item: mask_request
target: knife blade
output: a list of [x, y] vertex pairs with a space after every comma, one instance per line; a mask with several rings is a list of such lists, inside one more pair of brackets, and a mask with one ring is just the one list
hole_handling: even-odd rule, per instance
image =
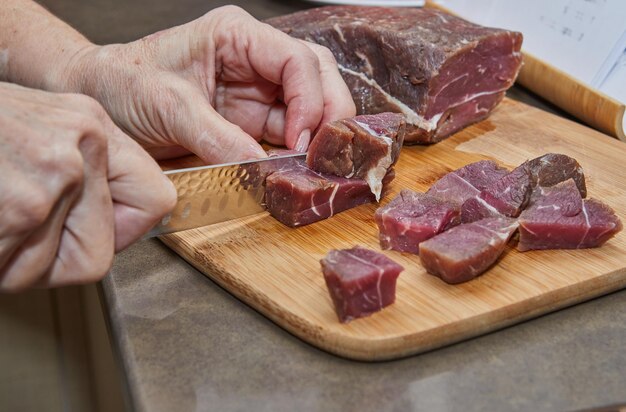
[[265, 210], [263, 203], [265, 192], [264, 180], [269, 170], [278, 170], [283, 165], [305, 156], [307, 153], [290, 153], [288, 154], [254, 160], [165, 171], [164, 173], [173, 183], [177, 190], [178, 198], [175, 208], [157, 223], [144, 238], [149, 238], [175, 232], [209, 225], [259, 213]]

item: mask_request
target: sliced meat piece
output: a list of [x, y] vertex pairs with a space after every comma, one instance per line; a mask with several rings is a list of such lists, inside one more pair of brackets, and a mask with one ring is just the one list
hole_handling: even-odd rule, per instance
[[575, 159], [563, 154], [549, 153], [526, 162], [527, 167], [530, 173], [533, 188], [537, 186], [544, 187], [549, 187], [565, 181], [571, 178], [575, 181], [577, 187], [582, 197], [586, 197], [587, 193], [584, 173], [582, 168]]
[[399, 195], [385, 206], [378, 209], [375, 214], [375, 220], [379, 229], [379, 238], [382, 249], [390, 249], [417, 254], [420, 242], [426, 240], [447, 229], [460, 223], [460, 214], [458, 206], [452, 202], [444, 201], [429, 195], [408, 190], [402, 190]]
[[471, 198], [479, 197], [481, 191], [489, 187], [509, 173], [507, 169], [502, 168], [492, 161], [488, 160], [481, 160], [483, 161], [474, 162], [447, 174], [433, 184], [426, 193], [444, 200], [451, 201], [461, 205]]
[[[374, 202], [376, 197], [371, 192], [367, 182], [361, 179], [349, 179], [331, 175], [320, 174], [308, 168], [303, 159], [295, 167], [283, 169], [270, 174], [266, 179], [266, 186], [265, 201], [267, 209], [272, 216], [287, 226], [294, 227], [306, 225], [332, 216], [338, 213], [362, 204]], [[395, 174], [391, 168], [383, 180], [383, 187], [394, 179]]]
[[348, 178], [356, 177], [367, 181], [377, 200], [381, 200], [382, 180], [388, 171], [397, 161], [404, 137], [406, 123], [403, 115], [395, 113], [383, 113], [376, 115], [363, 115], [324, 124], [316, 134], [309, 148], [307, 155], [307, 163], [310, 168], [321, 173], [330, 174]]
[[481, 219], [475, 222], [456, 226], [420, 244], [419, 253], [422, 264], [428, 272], [439, 277], [446, 282], [452, 284], [464, 282], [473, 279], [487, 270], [498, 258], [504, 250], [507, 242], [519, 226], [514, 219], [503, 217]]
[[622, 223], [609, 206], [599, 201], [592, 199], [582, 199], [577, 185], [572, 178], [553, 187], [543, 188], [538, 188], [538, 193], [533, 195], [533, 203], [519, 216], [520, 232], [518, 250], [523, 251], [541, 249], [575, 249], [597, 247], [603, 244], [622, 229]]
[[404, 268], [379, 252], [359, 247], [355, 247], [351, 249], [332, 250], [320, 261], [324, 277], [339, 320], [343, 323], [348, 322], [356, 318], [365, 317], [395, 302], [396, 280]]
[[473, 197], [465, 201], [461, 209], [461, 219], [463, 223], [468, 223], [488, 217], [506, 216], [511, 217], [517, 217], [527, 205], [530, 199], [532, 191], [531, 178], [529, 171], [525, 163], [491, 184], [481, 191], [478, 197]]
[[430, 143], [437, 142], [468, 125], [484, 119], [502, 99], [507, 89], [514, 83], [522, 62], [521, 47], [523, 37], [520, 33], [480, 26], [442, 12], [428, 8], [398, 8], [343, 6], [331, 6], [312, 9], [270, 19], [266, 22], [293, 36], [326, 46], [333, 52], [345, 81], [350, 89], [359, 114], [372, 114], [389, 111], [402, 113], [406, 116], [408, 125], [405, 143]]
[[240, 168], [247, 170], [243, 178], [242, 185], [245, 187], [256, 187], [265, 186], [266, 178], [271, 174], [277, 171], [285, 171], [300, 167], [303, 162], [303, 156], [293, 157], [286, 157], [275, 159], [271, 159], [277, 156], [294, 155], [298, 154], [301, 155], [303, 154], [294, 150], [275, 149], [267, 152], [270, 159], [260, 162], [243, 163]]
[[481, 198], [480, 193], [476, 196], [472, 197], [465, 201], [461, 207], [461, 223], [469, 223], [491, 217], [500, 217], [504, 215], [491, 205]]

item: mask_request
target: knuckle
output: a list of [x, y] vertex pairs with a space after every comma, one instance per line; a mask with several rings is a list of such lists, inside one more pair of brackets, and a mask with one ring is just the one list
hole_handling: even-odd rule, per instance
[[66, 149], [67, 150], [59, 150], [52, 173], [60, 180], [63, 187], [75, 187], [81, 185], [84, 179], [84, 162], [82, 157], [78, 151]]
[[320, 64], [320, 59], [318, 54], [316, 53], [310, 48], [304, 44], [300, 44], [301, 48], [301, 50], [298, 54], [303, 58], [309, 61], [308, 62], [308, 63], [318, 68], [319, 70]]
[[44, 224], [47, 220], [54, 206], [55, 202], [46, 190], [37, 189], [37, 190], [28, 191], [28, 198], [20, 202], [18, 200], [18, 207], [21, 206], [18, 212], [21, 216], [13, 221], [17, 225], [17, 229], [28, 230], [34, 229]]
[[333, 53], [326, 47], [318, 45], [316, 45], [318, 52], [319, 59], [323, 62], [329, 64], [336, 66], [337, 62], [335, 57]]
[[228, 15], [243, 15], [247, 16], [248, 14], [244, 9], [238, 6], [234, 5], [226, 5], [221, 7], [220, 7], [215, 11], [219, 14]]

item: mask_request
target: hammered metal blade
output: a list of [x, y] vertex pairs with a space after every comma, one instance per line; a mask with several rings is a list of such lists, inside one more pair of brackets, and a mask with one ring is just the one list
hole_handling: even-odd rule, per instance
[[264, 181], [264, 170], [278, 169], [282, 163], [296, 157], [301, 157], [305, 154], [298, 153], [245, 162], [167, 171], [165, 173], [175, 185], [178, 193], [178, 201], [173, 211], [167, 215], [147, 234], [146, 238], [208, 225], [251, 215], [265, 211], [262, 204], [265, 192]]

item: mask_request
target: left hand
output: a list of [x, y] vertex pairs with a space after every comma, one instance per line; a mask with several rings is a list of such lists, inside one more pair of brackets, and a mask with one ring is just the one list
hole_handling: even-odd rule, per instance
[[355, 106], [330, 51], [323, 47], [297, 40], [257, 20], [238, 7], [226, 6], [212, 11], [195, 21], [154, 34], [135, 42], [123, 45], [95, 46], [83, 49], [57, 77], [65, 82], [64, 89], [87, 94], [99, 101], [117, 124], [157, 158], [173, 157], [191, 151], [210, 164], [266, 156], [258, 143], [262, 138], [271, 143], [303, 151], [308, 147], [311, 135], [321, 123], [355, 115]]

